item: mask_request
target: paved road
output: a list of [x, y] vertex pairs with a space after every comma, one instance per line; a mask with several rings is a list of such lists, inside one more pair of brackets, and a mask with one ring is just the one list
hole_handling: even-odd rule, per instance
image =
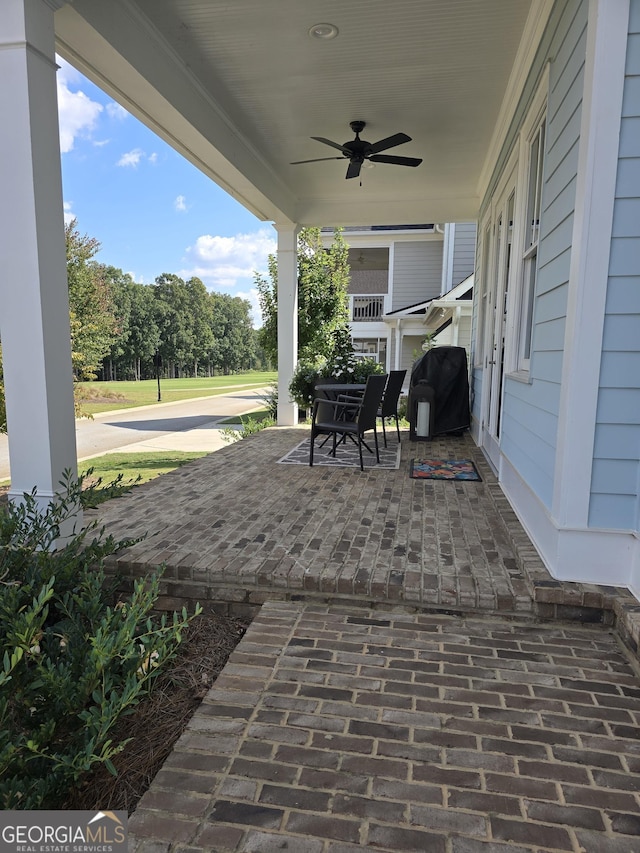
[[[243, 414], [265, 406], [261, 399], [266, 389], [253, 390], [237, 388], [224, 395], [155, 405], [123, 410], [96, 415], [93, 420], [82, 419], [76, 421], [76, 441], [79, 460], [117, 450], [215, 450], [224, 444], [220, 434], [220, 421], [232, 415]], [[8, 478], [10, 474], [7, 436], [0, 435], [0, 480]]]

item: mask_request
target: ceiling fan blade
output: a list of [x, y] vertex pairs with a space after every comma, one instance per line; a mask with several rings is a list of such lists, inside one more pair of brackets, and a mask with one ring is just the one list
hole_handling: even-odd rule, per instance
[[387, 149], [394, 147], [403, 143], [411, 141], [411, 137], [403, 133], [398, 133], [383, 139], [371, 145], [371, 153], [374, 154]]
[[307, 160], [299, 161], [294, 161], [289, 164], [294, 165], [308, 163], [318, 162], [332, 160], [343, 160], [343, 157], [327, 157], [325, 158], [316, 158]]
[[362, 165], [362, 161], [360, 160], [354, 161], [352, 160], [349, 165], [346, 175], [346, 179], [354, 178], [359, 176]]
[[334, 148], [341, 151], [345, 156], [351, 156], [352, 152], [347, 148], [343, 146], [328, 139], [321, 137], [312, 136], [311, 139], [321, 142]]
[[416, 167], [422, 163], [422, 158], [417, 158], [403, 157], [391, 155], [373, 155], [368, 158], [371, 162], [393, 164], [414, 167]]

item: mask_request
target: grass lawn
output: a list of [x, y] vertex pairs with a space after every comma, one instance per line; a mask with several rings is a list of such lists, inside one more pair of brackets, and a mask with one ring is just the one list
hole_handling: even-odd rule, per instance
[[[133, 486], [150, 480], [167, 473], [194, 459], [207, 455], [207, 451], [159, 451], [149, 452], [145, 451], [137, 453], [111, 453], [85, 460], [78, 465], [79, 474], [85, 477], [91, 468], [93, 473], [85, 480], [85, 484], [98, 498], [97, 503], [102, 502], [110, 497], [114, 497]], [[122, 474], [122, 479], [117, 487], [110, 489], [108, 487]], [[0, 487], [6, 489], [10, 484], [10, 480], [0, 481]], [[99, 478], [102, 482], [99, 487], [95, 485]]]
[[[78, 384], [86, 398], [82, 400], [82, 408], [86, 413], [91, 414], [141, 406], [157, 403], [158, 389], [157, 380], [145, 380], [138, 382], [133, 381], [111, 382], [83, 382]], [[160, 379], [161, 402], [173, 402], [187, 399], [220, 395], [225, 393], [230, 389], [241, 387], [247, 389], [268, 387], [277, 381], [277, 372], [259, 372], [255, 371], [227, 376], [217, 376], [209, 378]]]
[[96, 507], [105, 501], [126, 493], [136, 486], [169, 472], [192, 460], [207, 455], [204, 451], [183, 452], [179, 451], [159, 451], [155, 452], [125, 453], [112, 453], [84, 461], [79, 467], [79, 474], [85, 478], [83, 484], [83, 504], [85, 508]]
[[261, 409], [247, 414], [231, 416], [220, 422], [226, 425], [232, 425], [236, 424], [239, 425], [243, 423], [248, 419], [260, 423], [271, 416], [267, 409]]
[[79, 465], [80, 473], [85, 474], [89, 469], [93, 469], [92, 478], [102, 478], [103, 484], [107, 484], [115, 479], [118, 475], [122, 473], [124, 483], [140, 478], [139, 482], [145, 482], [170, 471], [192, 460], [206, 455], [205, 451], [157, 451], [153, 452], [127, 453], [111, 453], [98, 457], [86, 460]]

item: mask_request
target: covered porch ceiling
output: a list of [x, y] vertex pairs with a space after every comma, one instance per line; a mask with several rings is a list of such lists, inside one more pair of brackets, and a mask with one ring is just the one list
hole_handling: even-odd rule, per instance
[[[346, 225], [467, 221], [477, 218], [479, 202], [504, 131], [508, 124], [520, 75], [532, 56], [551, 5], [549, 0], [355, 0], [240, 0], [76, 0], [55, 12], [57, 51], [264, 221], [318, 225]], [[361, 137], [373, 143], [401, 131], [413, 140], [383, 153], [424, 159], [418, 168], [376, 163], [362, 169], [360, 179], [345, 180], [347, 162], [338, 151], [309, 137], [321, 136], [341, 144], [354, 138], [348, 123], [356, 119], [368, 123]], [[314, 38], [309, 32], [319, 23], [333, 24], [339, 32], [335, 38]], [[335, 156], [341, 159], [293, 166], [292, 161]]]

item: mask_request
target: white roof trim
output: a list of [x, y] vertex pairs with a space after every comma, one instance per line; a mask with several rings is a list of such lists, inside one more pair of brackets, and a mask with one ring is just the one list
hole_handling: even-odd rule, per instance
[[[383, 321], [389, 323], [396, 319], [411, 318], [422, 321], [428, 316], [432, 307], [436, 306], [438, 309], [442, 307], [454, 307], [459, 305], [472, 307], [472, 300], [461, 300], [460, 298], [473, 287], [474, 281], [474, 274], [472, 274], [445, 294], [440, 297], [415, 304], [386, 314], [382, 316]], [[416, 312], [423, 310], [427, 311], [425, 315], [418, 315]]]
[[520, 99], [537, 50], [556, 0], [537, 0], [531, 7], [527, 20], [499, 114], [496, 123], [485, 161], [480, 173], [477, 189], [478, 198], [483, 199], [493, 171]]

